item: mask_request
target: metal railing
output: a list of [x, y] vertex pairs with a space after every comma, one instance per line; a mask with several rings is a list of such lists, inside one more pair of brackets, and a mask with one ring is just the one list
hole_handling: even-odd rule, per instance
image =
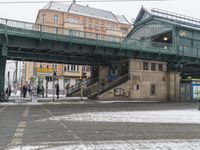
[[127, 81], [129, 78], [128, 74], [125, 75], [119, 78], [118, 79], [106, 84], [105, 85], [98, 88], [97, 91], [94, 92], [89, 95], [88, 98], [94, 98], [99, 95], [117, 86]]
[[164, 18], [171, 19], [181, 22], [183, 22], [195, 25], [196, 27], [196, 25], [200, 26], [200, 19], [199, 19], [192, 17], [176, 13], [167, 11], [165, 10], [157, 9], [155, 8], [151, 10], [152, 14], [156, 16], [159, 16]]
[[[18, 29], [33, 31], [40, 32], [41, 34], [44, 33], [49, 33], [53, 34], [60, 35], [75, 37], [83, 38], [88, 39], [93, 39], [99, 41], [103, 41], [115, 43], [118, 47], [119, 46], [123, 48], [134, 49], [141, 49], [145, 48], [150, 49], [154, 51], [164, 52], [165, 53], [169, 53], [173, 52], [173, 46], [172, 44], [158, 43], [160, 42], [145, 41], [134, 39], [130, 39], [126, 41], [125, 40], [124, 38], [117, 36], [108, 35], [95, 33], [69, 29], [57, 27], [50, 26], [25, 22], [7, 19], [4, 19], [0, 18], [0, 29], [4, 28], [5, 29], [19, 32]], [[22, 32], [27, 33], [27, 31], [19, 31]]]
[[67, 91], [67, 95], [66, 93], [67, 96], [72, 94], [80, 90], [82, 85], [88, 86], [92, 84], [93, 84], [99, 80], [96, 78], [93, 79], [91, 79], [85, 80], [81, 82], [70, 87], [66, 89]]

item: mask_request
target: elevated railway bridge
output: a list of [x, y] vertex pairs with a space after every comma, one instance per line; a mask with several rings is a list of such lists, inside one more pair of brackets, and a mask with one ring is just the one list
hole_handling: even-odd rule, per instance
[[[139, 86], [143, 84], [142, 78], [137, 75], [132, 74], [135, 68], [141, 70], [140, 75], [142, 76], [143, 70], [147, 70], [154, 71], [154, 68], [152, 64], [156, 64], [156, 62], [164, 62], [169, 67], [160, 69], [160, 71], [170, 72], [173, 67], [189, 64], [200, 64], [200, 20], [182, 15], [157, 9], [148, 10], [142, 7], [133, 25], [134, 26], [128, 35], [124, 38], [93, 33], [49, 26], [1, 18], [0, 21], [0, 78], [0, 91], [4, 90], [4, 84], [6, 60], [18, 60], [25, 61], [46, 62], [72, 64], [79, 64], [100, 65], [105, 66], [110, 64], [115, 61], [130, 60], [134, 61], [129, 63], [129, 80], [133, 81], [133, 89], [140, 89]], [[166, 84], [166, 90], [169, 94], [163, 94], [170, 96], [168, 86]], [[141, 64], [136, 63], [134, 60], [141, 60]], [[159, 65], [155, 70], [159, 71]]]

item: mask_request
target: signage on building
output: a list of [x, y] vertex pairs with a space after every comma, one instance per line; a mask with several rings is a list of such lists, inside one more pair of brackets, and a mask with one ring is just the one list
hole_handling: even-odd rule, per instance
[[38, 68], [36, 70], [37, 72], [37, 76], [52, 76], [53, 74], [53, 69], [51, 68]]

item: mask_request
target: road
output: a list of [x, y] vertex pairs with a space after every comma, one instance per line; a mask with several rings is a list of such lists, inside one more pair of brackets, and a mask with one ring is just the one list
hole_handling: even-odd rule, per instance
[[93, 149], [143, 149], [185, 149], [200, 149], [200, 117], [200, 112], [197, 110], [198, 104], [182, 103], [135, 103], [127, 102], [122, 103], [114, 102], [115, 103], [87, 102], [78, 103], [73, 103], [41, 104], [17, 104], [1, 103], [0, 108], [0, 149], [50, 149], [86, 149], [84, 150]]

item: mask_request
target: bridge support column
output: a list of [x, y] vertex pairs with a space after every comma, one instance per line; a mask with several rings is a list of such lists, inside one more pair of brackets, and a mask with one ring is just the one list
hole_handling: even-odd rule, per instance
[[7, 47], [3, 46], [0, 50], [0, 92], [4, 91], [5, 76], [5, 72], [6, 62], [7, 51]]
[[99, 83], [102, 85], [106, 84], [108, 82], [109, 68], [108, 66], [99, 66]]
[[174, 71], [169, 71], [167, 74], [167, 98], [168, 96], [167, 100], [173, 102], [179, 102], [180, 88], [180, 72]]

